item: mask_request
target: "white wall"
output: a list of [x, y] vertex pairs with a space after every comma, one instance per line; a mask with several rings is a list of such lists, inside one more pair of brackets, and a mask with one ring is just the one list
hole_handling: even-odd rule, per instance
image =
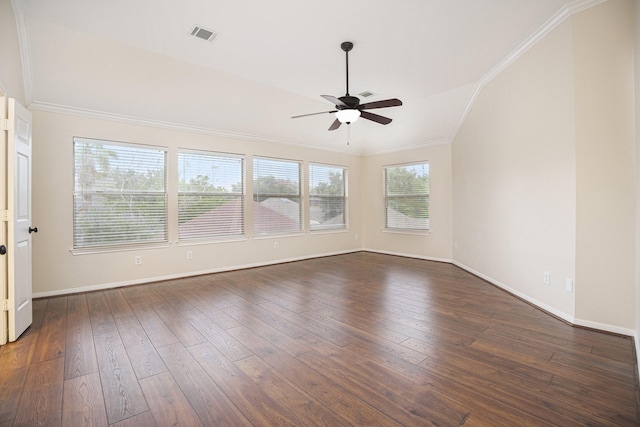
[[[281, 145], [231, 139], [95, 118], [34, 110], [33, 154], [33, 222], [40, 230], [34, 238], [33, 292], [38, 296], [97, 288], [113, 285], [135, 283], [162, 278], [201, 273], [357, 250], [361, 248], [360, 243], [362, 210], [359, 195], [359, 178], [361, 174], [361, 157], [288, 145]], [[275, 157], [340, 165], [348, 167], [349, 229], [343, 232], [307, 233], [296, 236], [266, 238], [251, 238], [242, 241], [183, 246], [176, 243], [177, 224], [169, 223], [170, 247], [164, 248], [77, 255], [71, 254], [72, 242], [73, 136], [165, 146], [169, 148], [169, 174], [177, 170], [177, 147], [186, 148]], [[176, 205], [170, 203], [169, 217], [177, 218]], [[143, 265], [134, 265], [134, 255], [142, 255]], [[187, 261], [186, 250], [193, 251], [193, 259]], [[274, 244], [277, 240], [279, 248], [275, 251]]]
[[[564, 291], [565, 279], [575, 278], [575, 154], [572, 37], [570, 22], [564, 22], [483, 88], [452, 145], [453, 179], [453, 241], [456, 248], [453, 255], [456, 263], [568, 320], [572, 320], [574, 312], [574, 294]], [[550, 273], [550, 285], [543, 284], [544, 271]]]
[[[363, 247], [367, 250], [437, 260], [450, 261], [452, 257], [452, 217], [451, 196], [452, 192], [451, 181], [451, 144], [429, 145], [418, 149], [367, 156], [364, 160], [361, 188], [364, 209], [363, 226]], [[430, 178], [430, 230], [429, 235], [411, 234], [385, 231], [385, 213], [383, 167], [389, 165], [417, 162], [428, 161]]]
[[[430, 146], [418, 149], [363, 158], [329, 151], [311, 150], [302, 147], [235, 140], [81, 116], [35, 110], [34, 115], [34, 222], [41, 230], [34, 238], [34, 294], [47, 295], [122, 284], [137, 283], [148, 280], [249, 266], [357, 250], [365, 249], [440, 260], [451, 260], [451, 160], [449, 144]], [[73, 163], [72, 141], [74, 136], [168, 146], [170, 160], [178, 147], [256, 155], [263, 155], [348, 166], [349, 229], [345, 232], [312, 233], [296, 236], [217, 243], [184, 247], [175, 243], [175, 224], [169, 230], [171, 247], [133, 251], [72, 255], [72, 214]], [[427, 236], [384, 232], [383, 165], [429, 160], [431, 179], [431, 233]], [[134, 255], [143, 255], [143, 264], [139, 266], [133, 264]], [[186, 250], [193, 250], [193, 260], [186, 260]], [[277, 251], [272, 248], [275, 240], [280, 244]]]
[[21, 62], [18, 39], [16, 20], [10, 0], [0, 0], [0, 95], [4, 94], [17, 100], [20, 104], [25, 105], [25, 98]]
[[[636, 246], [636, 211], [633, 84], [633, 0], [618, 0], [603, 3], [572, 16], [526, 53], [483, 89], [453, 144], [454, 232], [454, 261], [569, 321], [614, 332], [632, 334], [636, 326]], [[574, 293], [565, 292], [565, 279], [575, 279]], [[547, 287], [542, 281], [544, 271], [550, 272], [551, 282]]]
[[[282, 145], [229, 139], [212, 136], [46, 111], [35, 109], [34, 114], [34, 223], [40, 230], [34, 238], [34, 294], [48, 295], [177, 276], [248, 266], [365, 249], [441, 260], [451, 260], [451, 157], [449, 144], [430, 146], [418, 149], [363, 158], [329, 151], [313, 150], [291, 145]], [[74, 255], [70, 251], [72, 244], [72, 214], [73, 163], [72, 141], [75, 136], [158, 145], [169, 147], [169, 168], [176, 167], [171, 161], [178, 147], [245, 154], [249, 156], [262, 155], [348, 166], [349, 229], [345, 232], [307, 233], [303, 235], [207, 244], [184, 247], [175, 243], [175, 224], [170, 224], [169, 236], [172, 243], [170, 247], [132, 251]], [[431, 233], [427, 236], [384, 232], [383, 181], [382, 169], [384, 165], [418, 161], [429, 160], [431, 179]], [[133, 265], [134, 254], [143, 256], [143, 265]], [[193, 250], [193, 260], [186, 260], [186, 250]], [[279, 242], [279, 250], [272, 249], [274, 241]]]
[[576, 318], [579, 323], [601, 328], [606, 325], [622, 328], [621, 333], [633, 330], [635, 323], [635, 212], [634, 75], [634, 0], [615, 0], [586, 10], [573, 18], [574, 58], [574, 76], [576, 99], [577, 214], [576, 229]]

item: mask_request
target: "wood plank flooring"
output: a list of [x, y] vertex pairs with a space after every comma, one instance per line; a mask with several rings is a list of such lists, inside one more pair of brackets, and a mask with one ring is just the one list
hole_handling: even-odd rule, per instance
[[571, 327], [452, 265], [364, 252], [284, 264], [34, 301], [34, 323], [16, 343], [0, 347], [0, 426], [40, 425], [45, 426], [349, 426], [530, 426], [640, 426], [633, 339]]

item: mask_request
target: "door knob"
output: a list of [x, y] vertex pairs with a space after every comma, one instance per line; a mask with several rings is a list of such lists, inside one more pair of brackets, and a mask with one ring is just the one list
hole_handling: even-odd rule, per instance
[[33, 232], [37, 233], [38, 232], [38, 228], [36, 226], [35, 228], [29, 227], [28, 231], [30, 232], [28, 233], [33, 233]]
[[7, 247], [4, 245], [0, 245], [0, 255], [5, 255], [7, 252]]

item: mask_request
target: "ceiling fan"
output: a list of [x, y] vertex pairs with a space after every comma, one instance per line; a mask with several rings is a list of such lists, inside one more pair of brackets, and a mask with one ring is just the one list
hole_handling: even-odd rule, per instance
[[345, 52], [346, 58], [346, 95], [338, 98], [330, 95], [320, 95], [325, 99], [334, 104], [335, 110], [293, 116], [292, 118], [297, 118], [315, 115], [331, 113], [335, 113], [336, 118], [328, 130], [331, 131], [339, 128], [342, 123], [350, 124], [356, 121], [360, 117], [385, 125], [390, 123], [392, 119], [364, 110], [367, 110], [398, 106], [402, 106], [402, 101], [396, 98], [361, 104], [359, 98], [349, 94], [349, 70], [348, 53], [353, 49], [353, 43], [348, 41], [341, 44], [341, 49]]

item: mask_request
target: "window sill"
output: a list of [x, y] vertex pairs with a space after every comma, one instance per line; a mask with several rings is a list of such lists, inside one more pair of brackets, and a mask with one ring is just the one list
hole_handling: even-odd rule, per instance
[[287, 233], [280, 233], [266, 234], [254, 235], [252, 239], [257, 240], [267, 239], [293, 237], [300, 236], [304, 236], [305, 232], [299, 231], [301, 232]]
[[324, 229], [310, 230], [309, 233], [313, 235], [324, 234], [328, 234], [345, 233], [351, 231], [347, 228], [328, 228]]
[[243, 235], [241, 236], [233, 236], [214, 238], [209, 238], [186, 240], [182, 240], [177, 243], [179, 247], [194, 246], [212, 244], [227, 243], [247, 241], [249, 236]]
[[398, 234], [413, 235], [426, 236], [430, 235], [430, 230], [420, 230], [400, 229], [396, 229], [384, 228], [381, 232], [387, 233]]
[[94, 247], [90, 248], [70, 249], [71, 254], [75, 256], [81, 255], [85, 255], [105, 253], [112, 253], [132, 251], [148, 250], [153, 249], [168, 248], [171, 244], [168, 242], [164, 242], [160, 243], [143, 244], [133, 245], [120, 246], [106, 247]]

